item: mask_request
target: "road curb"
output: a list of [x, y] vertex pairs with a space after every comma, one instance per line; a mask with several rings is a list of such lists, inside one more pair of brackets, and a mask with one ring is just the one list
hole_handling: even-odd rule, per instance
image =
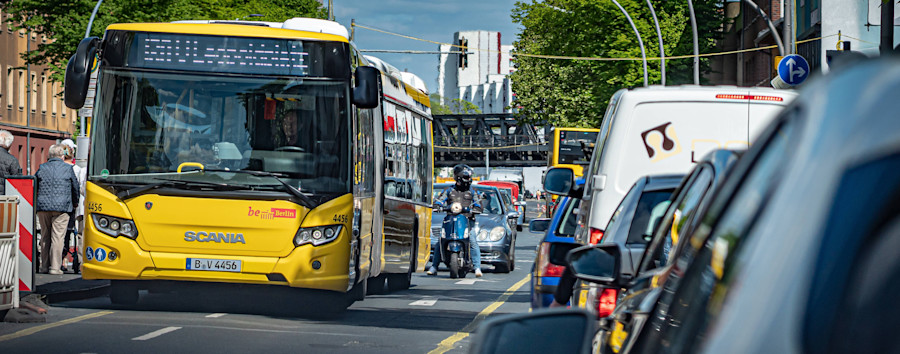
[[43, 297], [44, 301], [49, 304], [69, 301], [80, 300], [107, 295], [109, 291], [109, 283], [100, 285], [72, 290], [53, 292], [45, 292], [47, 293], [35, 292]]

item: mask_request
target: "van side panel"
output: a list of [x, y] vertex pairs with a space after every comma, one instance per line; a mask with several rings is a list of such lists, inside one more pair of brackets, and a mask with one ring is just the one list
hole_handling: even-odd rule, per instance
[[606, 187], [600, 192], [595, 191], [590, 226], [604, 230], [615, 208], [636, 180], [644, 175], [674, 173], [687, 173], [696, 161], [712, 150], [718, 148], [744, 149], [748, 147], [748, 109], [746, 101], [725, 102], [704, 102], [676, 101], [672, 102], [646, 102], [635, 105], [629, 114], [620, 114], [622, 122], [613, 126], [605, 152], [600, 158], [599, 174], [606, 175]]

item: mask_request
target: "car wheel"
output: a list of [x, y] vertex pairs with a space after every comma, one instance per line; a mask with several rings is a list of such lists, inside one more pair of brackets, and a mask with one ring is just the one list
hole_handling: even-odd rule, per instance
[[509, 266], [510, 265], [501, 263], [502, 264], [496, 264], [494, 270], [497, 273], [509, 273], [510, 271]]

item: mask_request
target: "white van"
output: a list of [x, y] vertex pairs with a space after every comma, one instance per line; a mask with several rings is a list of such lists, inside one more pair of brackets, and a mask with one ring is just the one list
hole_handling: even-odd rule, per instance
[[583, 201], [580, 208], [577, 234], [580, 241], [594, 243], [601, 239], [605, 228], [617, 206], [632, 185], [641, 176], [654, 174], [685, 173], [708, 152], [717, 148], [746, 149], [753, 138], [766, 127], [776, 114], [796, 96], [794, 91], [730, 86], [661, 86], [618, 90], [611, 99], [603, 120], [583, 189]]

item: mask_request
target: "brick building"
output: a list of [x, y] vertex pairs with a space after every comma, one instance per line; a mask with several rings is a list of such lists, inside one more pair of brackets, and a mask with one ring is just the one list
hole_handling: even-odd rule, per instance
[[0, 26], [0, 80], [0, 128], [12, 132], [15, 137], [10, 153], [18, 158], [24, 174], [34, 174], [40, 164], [46, 161], [49, 147], [62, 139], [72, 137], [77, 111], [65, 107], [61, 95], [63, 83], [50, 81], [50, 70], [46, 66], [26, 65], [20, 54], [50, 39], [25, 30], [15, 30], [7, 23], [8, 15], [0, 13], [3, 22]]

